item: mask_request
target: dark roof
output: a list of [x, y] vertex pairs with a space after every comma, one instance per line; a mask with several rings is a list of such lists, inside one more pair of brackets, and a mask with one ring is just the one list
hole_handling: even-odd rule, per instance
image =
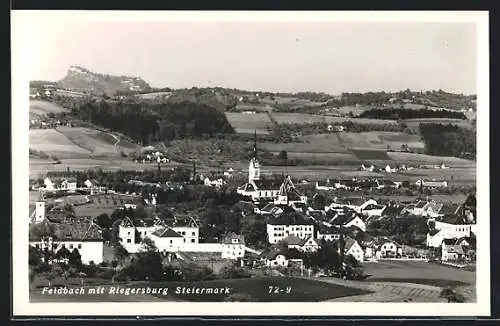
[[226, 244], [233, 244], [233, 239], [237, 239], [239, 244], [245, 244], [245, 239], [243, 235], [239, 235], [234, 233], [230, 233], [224, 237], [223, 243]]
[[332, 221], [330, 223], [333, 225], [337, 225], [341, 226], [346, 224], [353, 220], [359, 216], [355, 213], [351, 213], [353, 214], [346, 214], [340, 215]]
[[350, 237], [346, 237], [345, 241], [345, 245], [344, 247], [346, 252], [350, 250], [352, 246], [353, 246], [357, 243], [356, 240], [355, 240]]
[[256, 186], [257, 186], [257, 190], [278, 190], [281, 185], [281, 181], [277, 179], [276, 180], [268, 179], [263, 179], [259, 180], [256, 180], [254, 181]]
[[418, 201], [415, 206], [415, 208], [423, 208], [427, 203], [423, 201]]
[[359, 206], [371, 199], [369, 198], [356, 197], [354, 198], [346, 198], [342, 200], [342, 202], [343, 204]]
[[[54, 234], [53, 235], [55, 240], [62, 241], [68, 241], [72, 240], [81, 241], [102, 241], [102, 237], [101, 230], [97, 225], [91, 222], [71, 223], [53, 223], [49, 221], [45, 220], [42, 227], [46, 227], [52, 229]], [[33, 228], [30, 228], [29, 239], [31, 241], [39, 241], [42, 237], [51, 235], [49, 234], [45, 235], [35, 231]]]
[[153, 235], [157, 237], [166, 238], [182, 237], [182, 236], [170, 228], [164, 227], [154, 232]]
[[292, 235], [290, 235], [288, 236], [281, 241], [285, 242], [288, 245], [301, 245], [303, 239], [300, 238]]

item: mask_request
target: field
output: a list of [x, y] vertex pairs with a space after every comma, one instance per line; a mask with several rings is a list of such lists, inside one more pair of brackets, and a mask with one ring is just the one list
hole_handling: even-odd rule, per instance
[[54, 155], [59, 158], [66, 157], [87, 157], [90, 155], [90, 151], [77, 145], [66, 137], [65, 135], [54, 129], [30, 129], [29, 132], [30, 148], [35, 150], [44, 152], [48, 155]]
[[250, 114], [231, 112], [225, 112], [226, 116], [229, 122], [233, 127], [237, 133], [254, 133], [254, 129], [258, 134], [268, 134], [268, 130], [272, 125], [271, 121], [266, 113], [258, 113]]
[[351, 121], [355, 123], [382, 124], [397, 124], [397, 121], [393, 120], [370, 119], [358, 118], [337, 117], [333, 116], [323, 115], [314, 115], [302, 113], [281, 113], [273, 112], [272, 115], [277, 123], [296, 123], [300, 124], [311, 123], [342, 123], [347, 121]]
[[35, 100], [30, 100], [29, 112], [38, 115], [45, 115], [49, 113], [57, 113], [68, 112], [68, 110], [62, 107], [57, 105], [50, 102]]
[[114, 145], [117, 141], [111, 136], [100, 131], [87, 128], [80, 128], [62, 127], [57, 129], [57, 131], [64, 135], [67, 138], [76, 145], [89, 151], [93, 155], [117, 154], [117, 151]]
[[172, 93], [173, 92], [155, 92], [151, 93], [148, 93], [136, 95], [141, 99], [147, 99], [149, 100], [154, 99], [158, 97], [164, 97], [168, 98]]
[[[313, 280], [287, 277], [270, 278], [258, 278], [223, 280], [202, 281], [198, 282], [166, 282], [144, 283], [103, 285], [106, 289], [102, 295], [70, 295], [64, 296], [65, 301], [72, 301], [85, 302], [98, 300], [103, 301], [158, 301], [154, 299], [177, 301], [204, 302], [222, 302], [228, 296], [224, 293], [218, 294], [182, 294], [182, 288], [222, 288], [229, 287], [229, 294], [241, 294], [246, 296], [253, 302], [318, 302], [335, 298], [366, 294], [371, 292], [364, 290], [340, 285], [321, 282]], [[115, 295], [108, 293], [111, 286], [117, 287], [152, 288], [167, 288], [168, 292], [154, 295], [131, 294], [125, 300], [126, 295]], [[54, 300], [55, 296], [41, 295], [41, 287], [48, 284], [42, 280], [36, 280], [37, 289], [30, 292], [30, 300], [40, 302]], [[279, 287], [284, 290], [290, 287], [291, 292], [269, 293], [269, 286]], [[179, 286], [181, 293], [175, 293]], [[73, 287], [79, 287], [77, 282]]]
[[371, 275], [366, 281], [392, 281], [407, 282], [413, 278], [414, 283], [440, 286], [438, 282], [454, 282], [458, 285], [465, 284], [475, 284], [476, 280], [476, 273], [468, 271], [453, 268], [441, 265], [419, 261], [380, 261], [376, 263], [363, 263], [364, 273]]

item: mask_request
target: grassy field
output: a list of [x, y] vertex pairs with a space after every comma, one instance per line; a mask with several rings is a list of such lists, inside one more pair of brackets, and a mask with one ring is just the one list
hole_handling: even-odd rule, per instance
[[167, 97], [167, 98], [173, 93], [171, 92], [155, 92], [151, 93], [139, 94], [137, 96], [141, 99], [145, 99], [149, 100], [154, 99], [158, 97]]
[[[98, 300], [107, 302], [118, 301], [156, 301], [149, 295], [138, 294], [122, 295], [116, 295], [110, 294], [110, 287], [135, 288], [168, 288], [167, 293], [156, 294], [157, 299], [175, 301], [208, 302], [222, 302], [228, 295], [224, 293], [212, 294], [196, 294], [176, 293], [177, 287], [183, 288], [222, 288], [229, 287], [229, 294], [242, 294], [248, 296], [252, 302], [318, 302], [335, 298], [366, 294], [371, 292], [355, 288], [312, 280], [287, 277], [270, 277], [266, 278], [259, 278], [224, 280], [218, 280], [194, 282], [166, 282], [144, 283], [104, 285], [105, 290], [103, 295], [65, 295], [65, 301], [79, 302], [98, 301]], [[31, 291], [30, 300], [40, 302], [53, 300], [51, 296], [41, 294], [42, 289], [39, 287]], [[270, 285], [285, 290], [290, 286], [290, 294], [283, 290], [279, 293], [269, 293]], [[80, 287], [75, 284], [70, 287]]]
[[38, 115], [45, 115], [49, 113], [57, 113], [68, 112], [69, 110], [53, 103], [44, 101], [36, 100], [30, 100], [29, 108], [29, 112]]
[[397, 124], [397, 121], [393, 120], [370, 119], [358, 118], [354, 118], [340, 117], [324, 115], [314, 115], [302, 113], [285, 113], [273, 112], [272, 115], [275, 120], [279, 123], [296, 123], [300, 124], [311, 123], [342, 123], [347, 121], [351, 121], [355, 123], [383, 124]]
[[268, 134], [268, 130], [272, 125], [271, 121], [266, 113], [261, 113], [249, 114], [233, 112], [225, 112], [226, 116], [229, 122], [233, 127], [237, 133], [253, 133], [255, 129], [255, 131], [260, 134]]
[[116, 140], [111, 136], [107, 134], [97, 130], [86, 128], [82, 128], [62, 127], [57, 129], [57, 131], [64, 135], [68, 139], [76, 145], [87, 150], [94, 155], [98, 156], [101, 155], [118, 155], [117, 151], [114, 146]]
[[[441, 265], [424, 262], [414, 261], [382, 261], [375, 263], [363, 263], [364, 273], [371, 275], [366, 281], [375, 281], [377, 280], [407, 282], [412, 279], [417, 283], [422, 284], [437, 285], [438, 282], [456, 282], [457, 285], [464, 284], [475, 284], [476, 280], [476, 272], [461, 270]], [[429, 284], [433, 282], [435, 284]]]
[[80, 158], [89, 156], [91, 152], [87, 149], [81, 147], [73, 142], [60, 132], [54, 129], [30, 129], [29, 134], [30, 148], [38, 151], [42, 151], [49, 155], [54, 155], [60, 158], [69, 157], [76, 157]]

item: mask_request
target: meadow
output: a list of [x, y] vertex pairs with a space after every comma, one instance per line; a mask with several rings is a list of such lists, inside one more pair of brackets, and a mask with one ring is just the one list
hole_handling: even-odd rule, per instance
[[269, 117], [266, 113], [257, 113], [249, 114], [234, 112], [225, 112], [226, 116], [229, 122], [233, 127], [237, 133], [254, 133], [255, 130], [259, 134], [267, 134], [269, 133], [268, 129], [272, 127], [272, 123]]
[[30, 100], [29, 107], [29, 112], [38, 115], [45, 115], [49, 113], [58, 113], [69, 112], [69, 110], [57, 105], [50, 102], [37, 100]]
[[354, 123], [379, 124], [392, 124], [396, 125], [398, 121], [392, 120], [371, 119], [361, 118], [355, 118], [341, 117], [326, 115], [314, 115], [302, 113], [287, 113], [273, 112], [272, 115], [277, 123], [295, 123], [299, 124], [314, 123], [343, 123], [348, 121], [352, 121]]

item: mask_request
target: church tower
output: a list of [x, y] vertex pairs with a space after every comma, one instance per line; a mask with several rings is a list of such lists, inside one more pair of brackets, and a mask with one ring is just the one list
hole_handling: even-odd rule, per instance
[[257, 158], [257, 140], [256, 131], [254, 131], [254, 140], [253, 153], [249, 166], [249, 183], [253, 183], [251, 182], [260, 179], [260, 165]]
[[40, 195], [39, 198], [35, 204], [35, 208], [34, 223], [38, 223], [43, 221], [45, 218], [45, 200], [43, 195], [43, 191], [40, 191]]

